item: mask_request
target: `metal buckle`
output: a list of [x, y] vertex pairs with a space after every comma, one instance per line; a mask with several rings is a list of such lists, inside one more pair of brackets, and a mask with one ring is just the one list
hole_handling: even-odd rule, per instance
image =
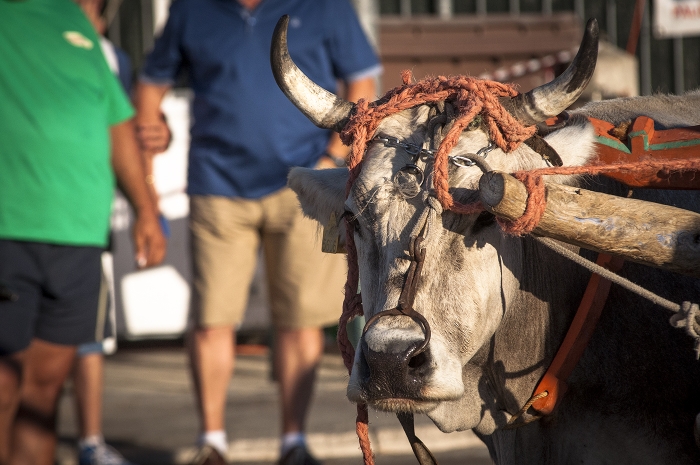
[[397, 138], [391, 137], [384, 137], [376, 136], [370, 141], [376, 142], [380, 142], [389, 147], [401, 148], [411, 156], [414, 164], [421, 155], [425, 155], [429, 157], [434, 157], [435, 152], [413, 144], [402, 142]]
[[[421, 175], [421, 181], [418, 185], [422, 185], [424, 178], [423, 171], [415, 164], [421, 155], [425, 155], [429, 158], [434, 158], [436, 151], [432, 150], [424, 149], [414, 144], [402, 142], [397, 138], [391, 137], [384, 137], [376, 136], [370, 141], [375, 142], [381, 142], [386, 146], [400, 148], [407, 152], [412, 157], [413, 163], [401, 169], [411, 168], [417, 170]], [[449, 157], [450, 162], [456, 166], [461, 167], [471, 167], [477, 163], [465, 156], [456, 155]], [[491, 151], [497, 147], [493, 141], [489, 141], [488, 145], [480, 149], [474, 154], [468, 154], [472, 156], [478, 156], [485, 159]]]

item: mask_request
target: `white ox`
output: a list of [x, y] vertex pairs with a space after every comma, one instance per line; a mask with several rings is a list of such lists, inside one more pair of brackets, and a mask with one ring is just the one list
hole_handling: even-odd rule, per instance
[[[414, 357], [415, 348], [425, 339], [422, 327], [406, 316], [389, 316], [377, 320], [363, 336], [357, 351], [347, 392], [349, 399], [384, 411], [425, 413], [444, 432], [472, 429], [484, 441], [497, 464], [700, 464], [696, 416], [700, 410], [700, 363], [695, 360], [691, 339], [668, 324], [669, 313], [614, 285], [592, 339], [568, 381], [569, 389], [552, 415], [514, 429], [504, 429], [509, 419], [528, 401], [565, 335], [590, 275], [580, 267], [554, 253], [530, 237], [505, 236], [489, 214], [460, 215], [445, 210], [425, 238], [426, 256], [413, 307], [427, 319], [433, 334], [425, 351]], [[354, 224], [365, 318], [396, 306], [410, 261], [407, 253], [409, 235], [426, 206], [421, 194], [408, 199], [392, 180], [397, 171], [412, 161], [406, 151], [372, 142], [365, 155], [361, 173], [345, 198], [346, 169], [322, 170], [294, 169], [288, 178], [306, 214], [325, 225], [333, 211], [338, 218], [346, 211]], [[592, 24], [572, 67], [558, 80], [528, 93], [511, 107], [511, 112], [528, 125], [560, 113], [577, 98], [594, 70], [598, 28]], [[313, 85], [286, 56], [286, 37], [284, 26], [273, 42], [272, 65], [283, 92], [317, 125], [340, 130], [354, 106]], [[700, 92], [678, 96], [652, 96], [591, 103], [571, 115], [593, 116], [617, 124], [645, 114], [664, 127], [700, 125]], [[697, 300], [700, 293], [699, 280], [627, 262], [620, 274], [673, 301]], [[581, 165], [596, 157], [594, 131], [586, 118], [572, 117], [567, 125], [546, 135], [546, 141], [559, 153], [565, 165]], [[421, 146], [425, 138], [429, 106], [423, 104], [384, 119], [375, 133]], [[524, 144], [510, 154], [496, 149], [487, 156], [489, 165], [506, 172], [546, 166], [541, 156]], [[474, 198], [481, 172], [477, 167], [450, 167], [449, 181], [456, 199], [465, 203]], [[635, 190], [635, 197], [700, 211], [700, 193]], [[489, 143], [488, 133], [478, 128], [464, 132], [451, 155], [474, 153]], [[566, 180], [598, 190], [626, 194], [621, 185], [596, 178]]]

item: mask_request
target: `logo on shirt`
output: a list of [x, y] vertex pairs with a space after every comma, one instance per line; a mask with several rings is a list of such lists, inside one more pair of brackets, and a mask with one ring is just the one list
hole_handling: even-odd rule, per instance
[[83, 49], [90, 50], [94, 47], [93, 41], [86, 37], [82, 33], [75, 31], [67, 31], [63, 33], [64, 39], [72, 45]]

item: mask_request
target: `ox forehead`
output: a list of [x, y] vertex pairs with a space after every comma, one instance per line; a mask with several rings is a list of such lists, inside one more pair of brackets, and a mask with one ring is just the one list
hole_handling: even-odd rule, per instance
[[[428, 102], [386, 115], [369, 133], [361, 154], [354, 154], [348, 170], [291, 170], [288, 184], [298, 195], [305, 213], [325, 225], [331, 213], [347, 219], [349, 260], [358, 259], [364, 316], [371, 320], [355, 352], [347, 395], [352, 401], [389, 411], [426, 413], [443, 432], [473, 429], [487, 445], [496, 463], [700, 463], [700, 450], [693, 440], [693, 425], [700, 409], [700, 369], [693, 356], [692, 341], [668, 329], [667, 315], [640, 298], [614, 286], [596, 330], [580, 362], [569, 379], [569, 391], [550, 419], [536, 421], [516, 430], [503, 430], [512, 416], [527, 402], [562, 340], [584, 290], [589, 274], [528, 237], [504, 236], [490, 215], [482, 213], [457, 214], [434, 199], [439, 177], [437, 155], [417, 158], [408, 145], [434, 150], [450, 130], [451, 119], [433, 125], [445, 107], [442, 103]], [[544, 136], [544, 140], [560, 155], [565, 166], [583, 165], [595, 156], [594, 133], [586, 117], [595, 116], [618, 124], [643, 114], [670, 126], [700, 125], [700, 92], [679, 96], [654, 96], [597, 103], [572, 113], [568, 123]], [[580, 95], [595, 65], [596, 29], [589, 25], [580, 50], [570, 69], [550, 84], [513, 98], [497, 97], [510, 116], [527, 128], [561, 111]], [[326, 97], [314, 98], [321, 91], [286, 60], [275, 73], [282, 90], [314, 123], [339, 130], [364, 108]], [[656, 293], [678, 300], [698, 300], [700, 280], [627, 263], [621, 273]], [[411, 304], [424, 318], [433, 333], [425, 347], [426, 329], [416, 318], [398, 313], [372, 320], [373, 316], [399, 307], [417, 257], [409, 247], [416, 237], [422, 237], [425, 254]], [[524, 143], [506, 152], [501, 145], [487, 154], [490, 167], [507, 172], [546, 166], [542, 156]], [[469, 205], [474, 199], [481, 171], [478, 166], [443, 165], [454, 205]], [[450, 148], [449, 156], [473, 155], [496, 139], [493, 124], [465, 125]], [[699, 193], [642, 192], [634, 195], [694, 211], [700, 209]], [[624, 186], [596, 179], [589, 186], [611, 193], [626, 194]], [[404, 169], [413, 163], [426, 174], [423, 182], [412, 172]], [[397, 139], [401, 144], [369, 142], [373, 137]], [[572, 183], [587, 182], [576, 178], [558, 178], [556, 182]], [[273, 67], [286, 55], [273, 51]], [[378, 107], [389, 100], [385, 98], [374, 104]]]

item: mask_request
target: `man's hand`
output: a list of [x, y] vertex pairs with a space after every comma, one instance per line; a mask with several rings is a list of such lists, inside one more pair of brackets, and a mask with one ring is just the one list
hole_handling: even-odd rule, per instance
[[161, 119], [148, 122], [141, 121], [137, 118], [136, 134], [140, 149], [143, 154], [150, 157], [163, 152], [168, 148], [172, 138], [171, 132], [163, 115]]
[[170, 85], [158, 85], [144, 82], [140, 82], [136, 89], [136, 97], [135, 102], [137, 110], [137, 114], [135, 119], [136, 123], [137, 138], [141, 152], [146, 157], [151, 158], [155, 155], [166, 150], [171, 140], [171, 133], [164, 115], [161, 109], [161, 104], [165, 95], [170, 89]]
[[167, 243], [159, 222], [158, 217], [151, 212], [147, 213], [137, 214], [132, 233], [135, 249], [135, 259], [138, 267], [143, 268], [157, 265], [161, 263], [165, 256]]
[[155, 265], [163, 261], [166, 250], [166, 242], [159, 222], [158, 215], [157, 197], [152, 185], [147, 184], [147, 178], [144, 168], [144, 161], [139, 152], [135, 132], [134, 123], [131, 119], [110, 127], [110, 131], [112, 143], [112, 164], [118, 184], [134, 209], [136, 216], [133, 232], [134, 247], [136, 252], [135, 259], [139, 268]]

